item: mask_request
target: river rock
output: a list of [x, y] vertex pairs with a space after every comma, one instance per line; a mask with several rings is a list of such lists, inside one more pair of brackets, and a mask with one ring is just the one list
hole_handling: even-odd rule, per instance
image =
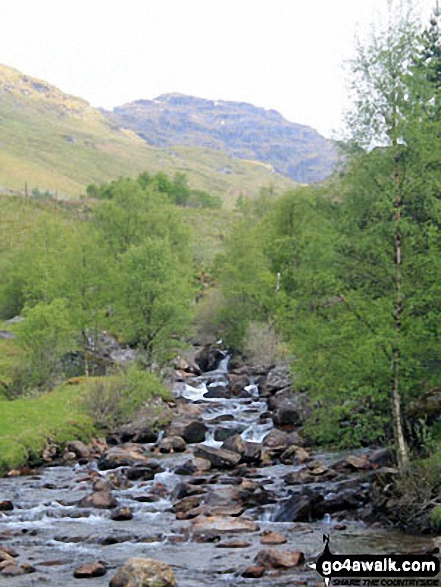
[[206, 345], [195, 355], [194, 359], [199, 368], [202, 372], [206, 372], [215, 370], [218, 366], [221, 360], [225, 358], [225, 353], [221, 351], [217, 348], [210, 345]]
[[283, 544], [287, 542], [287, 538], [278, 532], [266, 530], [262, 534], [261, 540], [261, 544], [268, 545], [278, 545]]
[[235, 452], [221, 448], [217, 448], [201, 444], [196, 447], [194, 452], [195, 456], [209, 460], [213, 467], [220, 469], [227, 469], [234, 468], [238, 464], [241, 459], [241, 456]]
[[253, 561], [267, 568], [279, 569], [296, 567], [304, 563], [305, 559], [304, 554], [300, 551], [291, 552], [289, 551], [281, 551], [274, 549], [264, 549], [260, 550]]
[[361, 455], [362, 456], [348, 455], [346, 456], [332, 465], [332, 468], [337, 471], [353, 471], [364, 470], [372, 468], [372, 464], [369, 460], [369, 456], [365, 454]]
[[99, 561], [96, 562], [88, 563], [74, 570], [73, 576], [78, 579], [84, 579], [104, 576], [107, 572], [106, 563]]
[[250, 542], [242, 540], [231, 540], [223, 542], [216, 544], [216, 548], [231, 548], [235, 549], [240, 548], [247, 548], [252, 545], [251, 544]]
[[110, 509], [115, 508], [118, 504], [117, 500], [112, 495], [110, 491], [105, 490], [103, 491], [96, 491], [80, 500], [78, 504], [78, 508], [89, 508], [106, 509]]
[[208, 387], [208, 391], [204, 394], [204, 398], [211, 399], [217, 399], [215, 398], [224, 399], [231, 399], [232, 393], [229, 387], [220, 385], [213, 385]]
[[306, 522], [310, 520], [313, 505], [310, 496], [295, 494], [280, 504], [279, 509], [274, 518], [274, 522]]
[[265, 574], [266, 568], [262, 565], [251, 565], [240, 575], [244, 578], [249, 578], [253, 579], [260, 578]]
[[245, 426], [233, 427], [224, 427], [220, 426], [215, 429], [214, 436], [215, 441], [224, 442], [231, 437], [235, 436], [239, 434], [245, 430]]
[[105, 470], [114, 469], [123, 466], [132, 466], [150, 462], [148, 457], [142, 453], [142, 449], [136, 445], [125, 445], [123, 446], [119, 446], [113, 447], [106, 451], [102, 457], [98, 460], [97, 465], [100, 470]]
[[181, 434], [182, 437], [186, 443], [191, 444], [204, 442], [208, 428], [206, 424], [201, 421], [195, 420], [186, 425]]
[[309, 453], [302, 447], [294, 445], [285, 450], [280, 456], [281, 463], [289, 465], [303, 464], [311, 458]]
[[184, 452], [187, 446], [185, 441], [182, 437], [178, 436], [170, 436], [165, 438], [159, 443], [158, 447], [160, 452], [164, 454], [180, 452]]
[[230, 374], [228, 378], [229, 379], [231, 391], [234, 396], [239, 396], [244, 388], [250, 385], [250, 380], [248, 376], [244, 374], [240, 375], [234, 374]]
[[25, 574], [25, 571], [21, 568], [14, 562], [10, 564], [7, 564], [1, 571], [1, 576], [5, 576], [12, 577], [21, 576]]
[[164, 471], [161, 465], [156, 461], [152, 460], [145, 464], [138, 465], [128, 468], [125, 472], [126, 477], [131, 481], [135, 481], [139, 480], [148, 481], [153, 480], [156, 473], [159, 473]]
[[269, 399], [268, 404], [269, 409], [273, 412], [272, 417], [275, 426], [282, 427], [291, 427], [301, 426], [312, 414], [312, 410], [308, 396], [304, 393], [297, 392], [295, 393], [289, 389], [278, 391], [275, 395]]
[[0, 511], [12, 511], [14, 510], [14, 506], [12, 502], [9, 500], [4, 500], [0, 502]]
[[275, 428], [270, 431], [265, 437], [262, 442], [263, 446], [272, 449], [282, 452], [287, 449], [293, 445], [300, 446], [304, 443], [303, 442], [298, 432], [294, 431], [289, 433]]
[[131, 558], [119, 570], [109, 583], [109, 587], [177, 587], [172, 568], [164, 563], [152, 559], [136, 558]]
[[73, 453], [77, 458], [86, 460], [90, 458], [91, 454], [90, 448], [81, 441], [77, 440], [70, 443], [67, 446], [68, 451]]
[[111, 519], [115, 521], [129, 521], [133, 519], [133, 513], [131, 508], [127, 506], [124, 506], [119, 508], [112, 514]]
[[17, 558], [19, 555], [15, 550], [10, 547], [4, 545], [0, 545], [0, 561], [1, 559], [2, 553], [4, 553], [8, 555], [13, 558]]
[[300, 470], [296, 471], [291, 471], [283, 477], [285, 484], [290, 485], [300, 485], [307, 484], [319, 481], [321, 479], [318, 479], [304, 468]]
[[240, 455], [240, 463], [257, 464], [260, 462], [262, 454], [262, 445], [259, 443], [244, 441], [240, 435], [237, 434], [230, 437], [223, 443], [222, 448], [231, 451], [235, 452]]
[[5, 562], [8, 564], [15, 564], [14, 557], [5, 551], [4, 550], [0, 550], [0, 562], [4, 563]]
[[282, 389], [288, 388], [291, 384], [291, 376], [289, 366], [286, 364], [279, 363], [272, 368], [268, 373], [266, 377], [262, 382], [260, 387], [263, 394], [269, 394], [271, 395], [278, 391]]
[[259, 527], [257, 523], [252, 520], [240, 517], [215, 516], [211, 516], [206, 518], [200, 517], [192, 521], [192, 531], [195, 533], [211, 532], [222, 533], [226, 532], [233, 533], [246, 533], [259, 531]]

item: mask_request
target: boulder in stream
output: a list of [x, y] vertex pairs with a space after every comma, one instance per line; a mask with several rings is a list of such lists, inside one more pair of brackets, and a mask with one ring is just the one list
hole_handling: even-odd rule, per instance
[[109, 587], [178, 587], [171, 567], [162, 562], [147, 558], [130, 558], [119, 570], [109, 583]]
[[73, 576], [78, 579], [84, 579], [91, 578], [100, 577], [105, 575], [107, 571], [106, 564], [100, 560], [95, 562], [89, 563], [75, 569]]
[[300, 551], [290, 552], [292, 551], [278, 551], [280, 550], [269, 548], [271, 549], [264, 549], [259, 551], [255, 558], [255, 562], [266, 568], [281, 569], [285, 569], [301, 565], [305, 560], [304, 554]]
[[220, 469], [227, 469], [234, 468], [239, 462], [241, 460], [241, 456], [236, 452], [235, 452], [221, 448], [217, 448], [202, 444], [200, 444], [195, 448], [194, 454], [196, 457], [200, 457], [206, 459], [211, 463], [213, 467]]
[[121, 446], [115, 446], [106, 451], [98, 461], [97, 465], [100, 470], [105, 470], [114, 469], [123, 466], [130, 466], [139, 465], [143, 463], [148, 463], [149, 459], [145, 454], [144, 456], [142, 449], [136, 445], [125, 445]]

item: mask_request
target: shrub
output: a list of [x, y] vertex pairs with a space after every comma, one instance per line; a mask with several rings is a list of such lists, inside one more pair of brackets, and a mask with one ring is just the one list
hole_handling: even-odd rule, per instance
[[112, 429], [130, 421], [142, 407], [150, 404], [155, 397], [159, 397], [163, 399], [171, 399], [170, 394], [155, 374], [147, 371], [143, 371], [136, 367], [132, 367], [120, 375], [98, 378], [92, 382], [89, 389], [83, 394], [83, 405], [86, 411], [93, 419], [98, 426], [107, 429]]
[[252, 364], [267, 367], [273, 365], [280, 356], [280, 339], [278, 335], [270, 324], [261, 322], [250, 322], [245, 335], [243, 346], [243, 350], [246, 357]]

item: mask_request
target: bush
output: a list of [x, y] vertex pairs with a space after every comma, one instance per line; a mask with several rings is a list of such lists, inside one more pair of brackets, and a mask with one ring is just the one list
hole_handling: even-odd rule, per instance
[[151, 403], [156, 396], [165, 400], [171, 398], [170, 394], [155, 374], [151, 372], [143, 371], [136, 367], [131, 367], [126, 372], [119, 375], [95, 379], [83, 396], [83, 405], [85, 410], [93, 419], [98, 426], [107, 429], [112, 429], [128, 422], [135, 417], [140, 408]]
[[33, 307], [26, 307], [23, 313], [26, 319], [17, 329], [18, 341], [24, 350], [25, 354], [23, 361], [12, 374], [11, 393], [16, 397], [21, 393], [30, 389], [43, 387], [47, 390], [52, 388], [63, 374], [62, 357], [74, 345], [69, 313], [66, 303], [59, 298], [50, 303], [39, 303]]
[[252, 364], [262, 366], [267, 368], [274, 364], [280, 357], [280, 339], [278, 335], [270, 324], [261, 322], [250, 322], [245, 335], [243, 346], [243, 350], [246, 357]]

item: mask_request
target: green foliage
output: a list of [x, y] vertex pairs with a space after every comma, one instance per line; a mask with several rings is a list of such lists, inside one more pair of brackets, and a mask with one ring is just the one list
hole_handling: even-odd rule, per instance
[[221, 276], [221, 286], [225, 304], [219, 316], [223, 337], [232, 348], [241, 348], [250, 321], [264, 321], [270, 318], [275, 306], [277, 297], [275, 276], [271, 273], [269, 262], [262, 249], [261, 234], [261, 228], [257, 222], [253, 227], [247, 220], [240, 220], [233, 228], [225, 243], [225, 252], [222, 258]]
[[81, 396], [84, 390], [84, 386], [62, 386], [51, 392], [37, 398], [27, 399], [19, 399], [12, 401], [0, 401], [0, 473], [29, 461], [38, 461], [49, 440], [62, 446], [75, 439], [81, 439], [86, 441], [93, 435], [93, 424], [91, 418], [84, 413], [81, 406]]
[[23, 314], [25, 318], [18, 331], [18, 339], [26, 353], [26, 363], [20, 367], [11, 384], [11, 391], [13, 395], [19, 395], [28, 388], [40, 387], [44, 386], [49, 387], [53, 386], [62, 372], [61, 358], [73, 345], [72, 331], [72, 325], [66, 302], [60, 299], [56, 299], [49, 303], [39, 303], [32, 307], [25, 307]]
[[125, 338], [145, 351], [149, 362], [154, 360], [161, 362], [167, 357], [167, 352], [176, 347], [178, 337], [185, 334], [190, 322], [192, 293], [187, 274], [179, 258], [167, 241], [156, 239], [151, 239], [138, 246], [133, 246], [119, 258], [117, 296], [115, 303], [116, 314], [115, 318]]
[[82, 404], [86, 412], [99, 427], [110, 430], [134, 419], [137, 413], [142, 407], [146, 407], [150, 412], [155, 410], [155, 416], [160, 422], [161, 416], [161, 409], [159, 404], [154, 407], [151, 405], [155, 398], [160, 398], [166, 400], [171, 399], [170, 393], [165, 388], [155, 373], [144, 371], [134, 366], [118, 376], [94, 379], [82, 397]]
[[[171, 180], [164, 172], [160, 172], [152, 176], [147, 172], [143, 172], [136, 180], [137, 183], [146, 194], [147, 198], [153, 192], [163, 197], [163, 202], [167, 201], [174, 204], [182, 207], [207, 208], [222, 208], [222, 199], [218, 196], [213, 196], [203, 190], [190, 188], [186, 174], [177, 172]], [[91, 184], [87, 187], [86, 192], [89, 197], [104, 200], [110, 200], [114, 198], [125, 178], [121, 178], [99, 186]]]

